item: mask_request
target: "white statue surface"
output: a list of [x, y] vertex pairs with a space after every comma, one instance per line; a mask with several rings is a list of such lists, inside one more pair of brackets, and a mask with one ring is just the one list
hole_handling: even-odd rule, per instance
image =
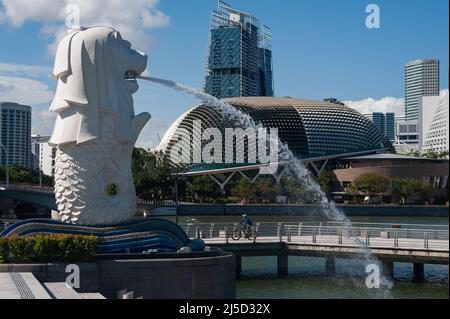
[[57, 51], [53, 74], [58, 81], [56, 93], [50, 109], [58, 115], [49, 144], [57, 147], [55, 170], [55, 194], [60, 220], [67, 223], [86, 226], [104, 226], [122, 224], [134, 219], [136, 208], [136, 196], [131, 169], [131, 161], [134, 145], [141, 131], [150, 118], [150, 114], [146, 113], [135, 116], [132, 95], [139, 89], [135, 77], [143, 72], [147, 65], [147, 56], [132, 49], [131, 44], [123, 39], [118, 31], [105, 27], [74, 30], [60, 42]]

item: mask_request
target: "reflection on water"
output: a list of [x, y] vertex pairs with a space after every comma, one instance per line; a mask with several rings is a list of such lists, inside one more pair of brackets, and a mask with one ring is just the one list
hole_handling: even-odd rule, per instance
[[[242, 299], [260, 298], [291, 299], [322, 299], [331, 298], [346, 299], [351, 298], [360, 299], [372, 298], [371, 291], [365, 287], [365, 274], [359, 263], [350, 260], [336, 259], [336, 275], [328, 277], [325, 273], [325, 263], [323, 258], [289, 256], [289, 278], [276, 278], [276, 257], [244, 257], [242, 267], [242, 278], [237, 281], [237, 298]], [[448, 265], [426, 265], [426, 283], [412, 283], [412, 265], [407, 263], [395, 263], [395, 282], [392, 291], [392, 296], [399, 299], [412, 298], [448, 298]]]

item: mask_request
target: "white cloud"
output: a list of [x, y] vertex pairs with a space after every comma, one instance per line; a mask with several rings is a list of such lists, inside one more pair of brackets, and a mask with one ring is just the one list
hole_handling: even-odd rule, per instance
[[29, 105], [36, 105], [50, 102], [53, 98], [53, 93], [47, 84], [33, 79], [0, 75], [0, 100], [14, 102]]
[[404, 115], [404, 107], [405, 103], [403, 98], [385, 97], [381, 99], [368, 98], [363, 100], [355, 101], [343, 101], [347, 106], [356, 110], [362, 114], [369, 114], [375, 112], [380, 112], [384, 113], [389, 112], [393, 112], [398, 116]]
[[52, 113], [45, 109], [39, 109], [33, 108], [32, 111], [32, 134], [47, 135], [51, 135], [54, 125], [56, 117], [56, 113]]
[[150, 29], [158, 28], [166, 26], [170, 23], [170, 18], [157, 8], [159, 0], [134, 0], [130, 1], [114, 0], [62, 0], [58, 1], [50, 0], [0, 0], [3, 8], [0, 5], [0, 23], [7, 23], [14, 27], [21, 27], [26, 21], [42, 23], [41, 34], [50, 37], [52, 43], [50, 47], [51, 50], [55, 48], [55, 44], [66, 34], [66, 20], [68, 16], [66, 9], [67, 5], [77, 5], [80, 10], [80, 24], [87, 27], [98, 25], [110, 26], [120, 31], [126, 39], [130, 40], [136, 48], [144, 49], [148, 49], [151, 44], [151, 39], [146, 31]]
[[[170, 125], [167, 121], [161, 118], [152, 118], [149, 122], [144, 128], [137, 142], [136, 146], [146, 149], [153, 149], [158, 146], [160, 142], [160, 138], [164, 138], [163, 137]], [[158, 136], [159, 133], [159, 137]]]
[[49, 78], [51, 77], [51, 68], [49, 67], [37, 65], [14, 64], [6, 63], [0, 63], [0, 75], [7, 76], [19, 77], [40, 78], [44, 77]]

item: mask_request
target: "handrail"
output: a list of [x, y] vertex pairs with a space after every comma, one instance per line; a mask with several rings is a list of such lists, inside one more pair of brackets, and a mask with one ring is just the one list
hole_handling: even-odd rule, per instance
[[[41, 186], [28, 184], [18, 183], [12, 183], [6, 184], [0, 183], [0, 188], [3, 188], [7, 190], [17, 190], [30, 191], [48, 194], [54, 193], [54, 187]], [[145, 200], [137, 198], [135, 202], [139, 205], [142, 205], [162, 207], [175, 207], [176, 205], [175, 201], [165, 200]]]
[[[438, 226], [442, 229], [425, 229], [420, 225], [414, 225], [416, 228], [402, 228], [376, 227], [380, 224], [373, 223], [374, 227], [361, 227], [352, 225], [359, 223], [331, 226], [326, 223], [299, 222], [278, 223], [274, 222], [256, 223], [255, 226], [259, 237], [253, 239], [253, 243], [260, 242], [282, 242], [321, 245], [331, 245], [358, 246], [357, 241], [365, 243], [369, 247], [377, 247], [399, 249], [413, 249], [449, 251], [449, 233], [448, 226], [442, 225], [429, 225]], [[201, 239], [222, 242], [227, 244], [232, 242], [231, 233], [238, 223], [221, 222], [207, 223], [197, 223], [179, 223], [190, 239]], [[11, 225], [18, 220], [0, 220], [0, 232], [4, 229], [6, 225]]]
[[[373, 223], [374, 227], [367, 227], [368, 223], [365, 223], [364, 227], [354, 226], [352, 224], [328, 225], [328, 223], [272, 223], [257, 223], [258, 237], [254, 242], [275, 241], [285, 241], [289, 243], [296, 242], [317, 244], [350, 245], [354, 245], [356, 240], [363, 242], [369, 247], [375, 247], [380, 246], [398, 249], [404, 248], [413, 249], [423, 249], [428, 250], [435, 249], [448, 251], [448, 247], [449, 235], [448, 226], [442, 225], [429, 225], [432, 227], [421, 227], [424, 225], [415, 225], [409, 224], [409, 228], [405, 228], [379, 227], [380, 224]], [[181, 223], [180, 225], [186, 232], [190, 238], [201, 238], [207, 240], [222, 240], [226, 242], [230, 241], [228, 230], [235, 228], [235, 223], [217, 222], [212, 223]]]
[[0, 187], [7, 189], [18, 190], [23, 190], [27, 191], [27, 190], [45, 193], [51, 193], [55, 192], [53, 187], [45, 186], [34, 185], [30, 184], [18, 183], [11, 183], [7, 184], [0, 183]]

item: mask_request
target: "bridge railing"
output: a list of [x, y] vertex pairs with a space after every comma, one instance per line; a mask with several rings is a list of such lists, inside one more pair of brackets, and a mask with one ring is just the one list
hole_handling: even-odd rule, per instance
[[[255, 241], [264, 241], [297, 242], [317, 244], [327, 244], [340, 245], [349, 244], [349, 238], [354, 242], [358, 241], [370, 247], [378, 246], [381, 241], [385, 246], [386, 242], [390, 247], [399, 248], [411, 245], [418, 249], [430, 249], [449, 250], [449, 235], [448, 226], [442, 225], [407, 225], [410, 226], [383, 224], [381, 228], [379, 223], [370, 228], [370, 224], [365, 224], [362, 228], [359, 223], [347, 224], [342, 224], [338, 226], [331, 225], [327, 223], [320, 223], [306, 222], [304, 223], [257, 223], [254, 225], [258, 233], [258, 236]], [[233, 241], [232, 236], [233, 231], [239, 229], [240, 223], [228, 223], [220, 222], [218, 223], [181, 223], [180, 225], [187, 234], [189, 238], [212, 239], [227, 242]], [[0, 220], [0, 231], [2, 231], [8, 226], [13, 224], [17, 220]]]
[[3, 183], [0, 183], [0, 187], [10, 190], [19, 190], [37, 192], [48, 193], [52, 193], [54, 192], [54, 188], [52, 187], [35, 185], [19, 183], [11, 183], [7, 184]]
[[15, 223], [16, 222], [18, 221], [16, 220], [12, 220], [0, 219], [0, 232], [1, 232], [11, 225]]
[[[306, 222], [304, 223], [257, 223], [254, 225], [258, 234], [258, 238], [254, 241], [275, 241], [293, 242], [297, 241], [315, 243], [325, 243], [341, 245], [349, 243], [349, 239], [353, 239], [353, 242], [358, 241], [368, 246], [377, 246], [381, 242], [385, 245], [386, 243], [394, 248], [412, 244], [419, 249], [430, 249], [430, 242], [432, 242], [432, 248], [448, 250], [448, 245], [449, 235], [448, 226], [442, 225], [419, 225], [375, 224], [371, 227], [366, 223], [362, 225], [357, 223], [352, 224], [336, 223], [314, 223]], [[185, 231], [190, 238], [195, 238], [221, 240], [228, 242], [232, 241], [232, 232], [240, 228], [239, 223], [182, 223], [180, 225]]]
[[175, 201], [165, 200], [146, 200], [137, 198], [135, 202], [139, 205], [146, 206], [165, 207], [174, 207], [176, 206], [176, 202]]

